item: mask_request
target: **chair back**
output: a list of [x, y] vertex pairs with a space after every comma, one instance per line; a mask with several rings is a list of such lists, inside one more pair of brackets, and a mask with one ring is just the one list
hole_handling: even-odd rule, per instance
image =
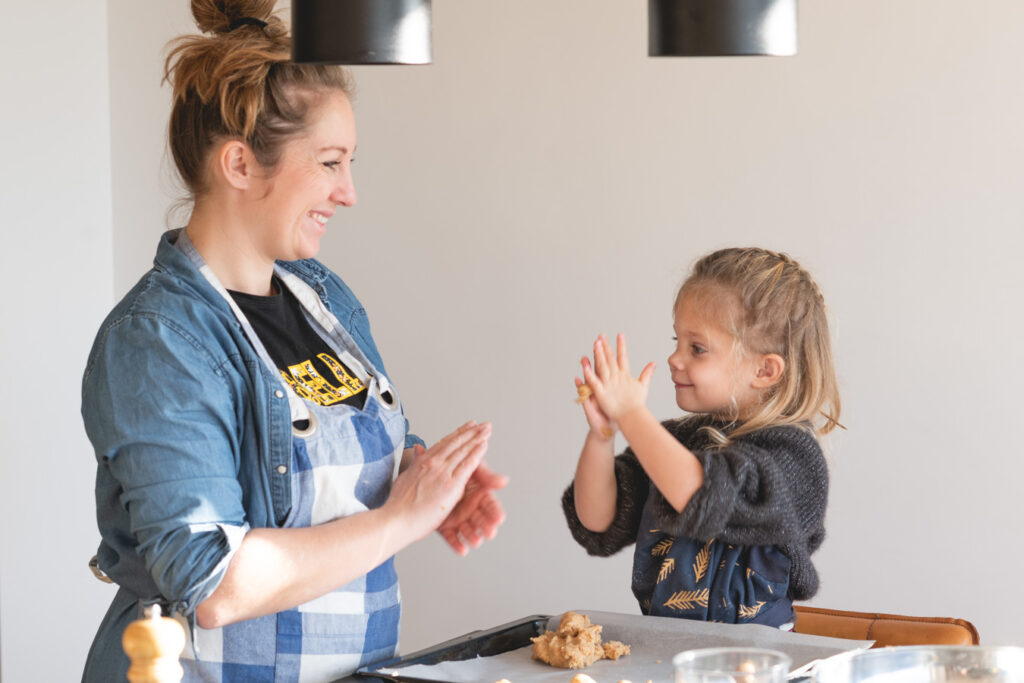
[[846, 611], [811, 607], [796, 605], [795, 609], [797, 617], [794, 631], [800, 633], [858, 640], [875, 640], [874, 647], [921, 645], [978, 645], [981, 639], [975, 626], [967, 620], [956, 618], [926, 617]]

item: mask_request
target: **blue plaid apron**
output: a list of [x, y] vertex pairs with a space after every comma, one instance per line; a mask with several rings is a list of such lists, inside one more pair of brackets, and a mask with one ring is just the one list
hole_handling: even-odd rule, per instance
[[[347, 675], [362, 665], [392, 657], [397, 649], [400, 614], [400, 593], [392, 557], [371, 572], [331, 593], [289, 610], [211, 630], [194, 627], [197, 658], [190, 641], [183, 654], [184, 682], [325, 682]], [[314, 291], [299, 278], [278, 266], [275, 272], [298, 299], [314, 325], [340, 358], [367, 388], [363, 409], [343, 404], [324, 407], [298, 397], [282, 379], [282, 390], [288, 393], [293, 422], [305, 428], [293, 428], [291, 479], [292, 507], [282, 527], [307, 527], [381, 506], [388, 496], [403, 450], [406, 425], [399, 398], [385, 376], [376, 370], [337, 319], [328, 311]], [[228, 302], [260, 357], [275, 376], [281, 375], [246, 318], [183, 233], [178, 244]]]

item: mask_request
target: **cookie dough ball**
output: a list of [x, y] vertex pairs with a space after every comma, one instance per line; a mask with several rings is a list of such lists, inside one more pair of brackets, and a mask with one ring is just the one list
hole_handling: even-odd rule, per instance
[[563, 635], [577, 635], [582, 631], [592, 626], [588, 616], [569, 611], [563, 614], [560, 621], [557, 633]]
[[534, 658], [556, 667], [576, 669], [585, 667], [603, 658], [616, 659], [629, 652], [629, 647], [617, 641], [602, 644], [601, 637], [602, 625], [592, 624], [587, 616], [572, 612], [566, 612], [561, 618], [557, 631], [547, 631], [543, 635], [532, 638], [533, 645], [532, 654]]
[[622, 656], [630, 654], [630, 646], [618, 641], [609, 641], [603, 644], [603, 656], [607, 659], [616, 660]]
[[604, 650], [600, 641], [599, 628], [591, 628], [580, 631], [577, 635], [565, 634], [549, 631], [542, 635], [532, 639], [533, 643], [532, 656], [537, 659], [555, 667], [575, 669], [587, 666], [604, 657]]

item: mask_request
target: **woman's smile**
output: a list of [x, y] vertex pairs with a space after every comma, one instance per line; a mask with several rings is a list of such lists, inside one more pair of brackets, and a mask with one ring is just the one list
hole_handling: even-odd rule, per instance
[[320, 236], [326, 233], [326, 225], [333, 212], [329, 213], [316, 211], [307, 212], [307, 216], [312, 220], [316, 234]]

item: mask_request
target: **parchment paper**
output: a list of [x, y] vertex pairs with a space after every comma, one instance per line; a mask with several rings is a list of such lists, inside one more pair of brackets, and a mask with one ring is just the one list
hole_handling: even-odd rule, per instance
[[[792, 669], [798, 669], [815, 661], [847, 651], [869, 647], [873, 642], [828, 638], [788, 632], [767, 626], [719, 624], [663, 617], [652, 617], [587, 610], [573, 610], [589, 616], [592, 622], [603, 626], [602, 641], [618, 640], [631, 646], [631, 654], [614, 661], [602, 660], [585, 669], [575, 670], [553, 668], [531, 658], [531, 647], [525, 647], [494, 656], [432, 665], [415, 665], [380, 671], [390, 675], [449, 683], [492, 683], [504, 678], [513, 683], [569, 683], [576, 672], [585, 672], [599, 683], [616, 683], [624, 678], [637, 683], [672, 683], [673, 675], [671, 660], [676, 653], [690, 649], [717, 647], [760, 647], [782, 651], [792, 658]], [[548, 629], [556, 631], [561, 614], [550, 617]]]

